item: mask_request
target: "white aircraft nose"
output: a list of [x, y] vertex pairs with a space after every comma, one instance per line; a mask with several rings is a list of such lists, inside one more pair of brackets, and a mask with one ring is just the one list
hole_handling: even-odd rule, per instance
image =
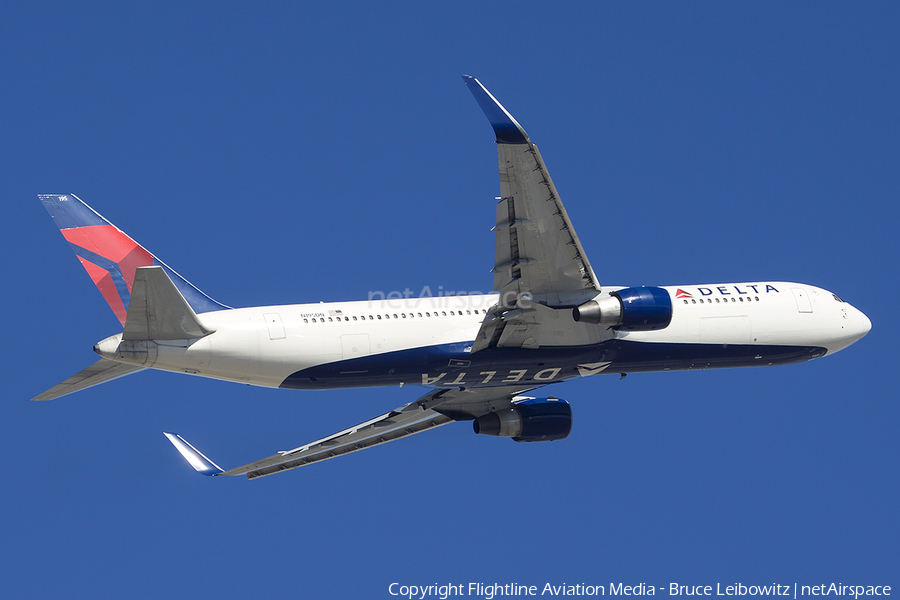
[[865, 314], [848, 303], [844, 303], [841, 309], [842, 313], [841, 318], [837, 320], [840, 324], [840, 333], [827, 345], [829, 354], [839, 351], [851, 345], [869, 333], [872, 325], [870, 320]]
[[863, 338], [871, 329], [872, 325], [870, 319], [861, 311], [854, 307], [853, 310], [855, 313], [855, 319], [854, 319], [856, 328], [854, 341]]
[[826, 354], [832, 354], [844, 349], [853, 344], [868, 334], [872, 326], [870, 319], [861, 311], [849, 303], [840, 299], [837, 295], [831, 294], [838, 303], [826, 311], [829, 324], [826, 329], [829, 333], [822, 338], [823, 345], [827, 350]]

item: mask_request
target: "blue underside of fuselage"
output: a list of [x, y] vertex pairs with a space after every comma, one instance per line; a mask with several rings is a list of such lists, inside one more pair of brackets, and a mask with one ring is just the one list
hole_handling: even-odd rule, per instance
[[785, 346], [661, 343], [609, 340], [597, 345], [532, 349], [512, 348], [493, 348], [472, 354], [466, 351], [472, 344], [468, 342], [416, 348], [342, 360], [297, 371], [288, 377], [279, 387], [297, 389], [323, 389], [407, 385], [423, 385], [431, 387], [482, 387], [528, 383], [541, 385], [596, 373], [623, 373], [778, 365], [801, 362], [824, 356], [826, 348], [811, 346]]

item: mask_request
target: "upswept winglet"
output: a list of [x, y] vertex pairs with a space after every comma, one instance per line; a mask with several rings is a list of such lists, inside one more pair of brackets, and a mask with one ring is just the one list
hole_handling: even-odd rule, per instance
[[179, 452], [196, 471], [204, 475], [211, 476], [221, 474], [223, 470], [183, 438], [179, 435], [171, 433], [163, 433]]
[[525, 144], [530, 142], [528, 136], [522, 127], [515, 119], [477, 79], [468, 75], [462, 75], [463, 80], [485, 114], [494, 129], [498, 143], [509, 144]]
[[159, 266], [163, 268], [178, 290], [196, 313], [200, 313], [229, 308], [206, 295], [73, 194], [47, 194], [38, 196], [66, 239], [70, 243], [78, 258], [120, 322], [124, 326], [132, 292], [136, 269], [140, 267]]

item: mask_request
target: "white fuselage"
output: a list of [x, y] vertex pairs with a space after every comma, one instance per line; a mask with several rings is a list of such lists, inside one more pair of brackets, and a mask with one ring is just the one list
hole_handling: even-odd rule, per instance
[[[203, 324], [216, 332], [198, 340], [137, 342], [132, 354], [119, 334], [97, 344], [96, 351], [106, 357], [147, 367], [269, 387], [325, 388], [412, 384], [433, 387], [495, 386], [530, 382], [542, 384], [603, 372], [628, 372], [779, 364], [803, 361], [839, 351], [869, 332], [870, 323], [864, 314], [824, 289], [791, 282], [664, 286], [672, 301], [672, 320], [666, 328], [655, 331], [617, 331], [606, 326], [574, 322], [570, 307], [550, 310], [559, 326], [535, 348], [494, 348], [472, 354], [470, 349], [489, 308], [497, 303], [497, 295], [470, 295], [255, 307], [202, 313]], [[608, 287], [604, 295], [619, 288]]]

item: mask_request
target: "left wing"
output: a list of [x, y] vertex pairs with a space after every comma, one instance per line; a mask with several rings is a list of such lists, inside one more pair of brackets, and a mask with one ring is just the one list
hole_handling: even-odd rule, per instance
[[537, 386], [521, 387], [508, 387], [435, 390], [416, 401], [329, 436], [290, 450], [280, 451], [276, 454], [243, 466], [224, 471], [179, 435], [168, 433], [164, 434], [188, 462], [199, 472], [205, 475], [245, 475], [251, 479], [280, 472], [351, 453], [414, 434], [458, 420], [470, 420], [509, 406], [517, 395], [535, 388]]

